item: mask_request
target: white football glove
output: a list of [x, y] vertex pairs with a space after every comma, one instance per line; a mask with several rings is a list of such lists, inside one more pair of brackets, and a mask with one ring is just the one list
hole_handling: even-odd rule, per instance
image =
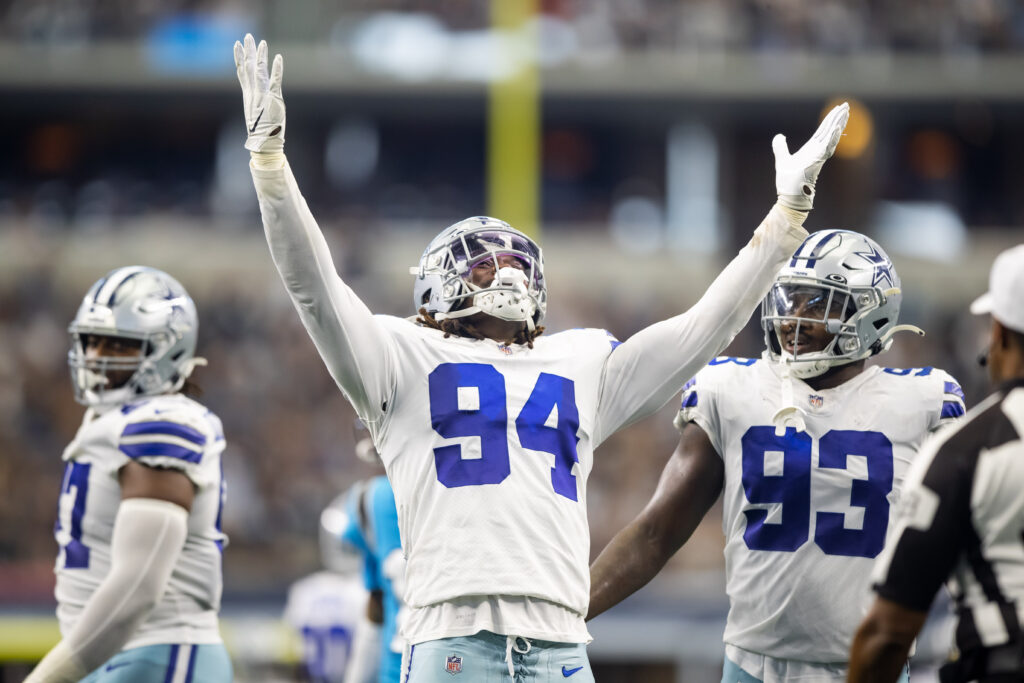
[[237, 69], [237, 74], [242, 90], [245, 119], [248, 137], [244, 148], [254, 152], [283, 153], [285, 126], [285, 107], [281, 90], [283, 67], [283, 58], [279, 54], [275, 56], [269, 76], [267, 67], [268, 47], [266, 41], [261, 40], [257, 48], [252, 34], [245, 34], [244, 43], [236, 41], [234, 45], [234, 58]]
[[781, 134], [775, 136], [772, 145], [775, 156], [776, 182], [779, 203], [789, 208], [801, 211], [808, 211], [812, 208], [815, 192], [815, 184], [824, 162], [832, 156], [849, 118], [849, 104], [845, 102], [833, 108], [823, 120], [814, 135], [794, 154], [790, 154], [785, 136]]

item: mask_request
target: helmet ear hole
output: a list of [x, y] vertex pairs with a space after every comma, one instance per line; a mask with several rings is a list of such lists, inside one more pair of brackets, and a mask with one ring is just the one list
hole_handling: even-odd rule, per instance
[[428, 288], [422, 293], [420, 303], [424, 305], [428, 303], [431, 297], [432, 289]]
[[882, 318], [884, 319], [874, 320], [873, 325], [876, 330], [880, 330], [884, 327], [889, 323], [889, 318]]

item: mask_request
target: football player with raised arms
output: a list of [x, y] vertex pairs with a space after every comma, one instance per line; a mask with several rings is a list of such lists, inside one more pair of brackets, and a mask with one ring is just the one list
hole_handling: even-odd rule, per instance
[[183, 286], [168, 274], [150, 267], [132, 266], [113, 270], [90, 287], [69, 328], [72, 343], [68, 358], [76, 400], [88, 407], [79, 431], [63, 453], [65, 468], [54, 534], [60, 549], [55, 566], [57, 609], [62, 638], [26, 679], [27, 683], [60, 683], [83, 680], [92, 683], [163, 683], [231, 681], [233, 669], [219, 634], [218, 613], [222, 587], [222, 553], [226, 538], [219, 527], [225, 492], [220, 459], [225, 443], [219, 418], [183, 393], [192, 370], [206, 361], [195, 356], [198, 322], [195, 305]]
[[891, 348], [893, 334], [904, 330], [924, 334], [916, 327], [897, 324], [902, 295], [900, 280], [890, 259], [877, 243], [863, 235], [842, 229], [811, 233], [781, 271], [763, 303], [761, 319], [766, 348], [761, 359], [721, 357], [710, 362], [685, 388], [676, 424], [682, 433], [680, 445], [665, 467], [655, 495], [638, 517], [612, 540], [592, 566], [591, 618], [614, 605], [649, 581], [688, 538], [720, 492], [724, 497], [726, 587], [730, 602], [725, 634], [724, 683], [845, 681], [849, 644], [869, 601], [869, 578], [874, 558], [882, 549], [895, 503], [908, 468], [925, 436], [964, 413], [963, 393], [954, 379], [936, 367], [900, 369], [866, 366], [866, 360]]
[[332, 375], [373, 436], [394, 491], [406, 567], [404, 636], [410, 645], [405, 665], [410, 683], [448, 680], [459, 671], [472, 681], [593, 681], [584, 646], [590, 639], [584, 620], [589, 602], [589, 541], [585, 485], [597, 446], [613, 432], [659, 409], [742, 328], [780, 269], [807, 235], [802, 225], [811, 206], [818, 172], [834, 150], [849, 114], [845, 103], [831, 111], [809, 142], [793, 155], [777, 144], [779, 199], [747, 244], [690, 310], [644, 329], [621, 344], [604, 330], [582, 329], [541, 336], [547, 300], [543, 256], [535, 241], [502, 221], [487, 217], [468, 218], [445, 229], [428, 245], [414, 271], [416, 319], [374, 315], [336, 273], [326, 241], [304, 201], [284, 155], [285, 111], [281, 91], [284, 60], [276, 55], [268, 72], [268, 46], [247, 35], [235, 48], [254, 181], [273, 260], [307, 330]]

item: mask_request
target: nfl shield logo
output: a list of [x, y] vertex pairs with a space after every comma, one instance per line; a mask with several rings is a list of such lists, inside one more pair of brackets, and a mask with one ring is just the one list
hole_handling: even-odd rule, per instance
[[820, 408], [823, 404], [823, 397], [818, 395], [811, 394], [808, 398], [810, 405], [815, 408]]
[[506, 355], [512, 355], [512, 350], [507, 344], [501, 344], [497, 347], [499, 351]]
[[445, 669], [449, 674], [453, 675], [461, 673], [462, 667], [462, 657], [454, 654], [447, 656]]

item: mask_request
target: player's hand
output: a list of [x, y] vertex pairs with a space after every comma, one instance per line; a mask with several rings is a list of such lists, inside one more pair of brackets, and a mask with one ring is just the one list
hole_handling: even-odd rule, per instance
[[266, 41], [260, 41], [258, 47], [251, 33], [246, 35], [243, 42], [236, 41], [234, 45], [234, 58], [242, 91], [246, 128], [249, 134], [244, 147], [254, 152], [283, 152], [285, 125], [285, 107], [281, 90], [283, 67], [283, 58], [279, 54], [275, 56], [269, 75], [267, 66], [268, 48]]
[[824, 162], [832, 156], [849, 118], [849, 104], [845, 102], [833, 108], [823, 120], [814, 135], [795, 153], [790, 154], [785, 136], [780, 134], [773, 139], [772, 146], [775, 157], [776, 185], [780, 203], [789, 208], [802, 211], [808, 211], [812, 208], [815, 192], [815, 184]]

